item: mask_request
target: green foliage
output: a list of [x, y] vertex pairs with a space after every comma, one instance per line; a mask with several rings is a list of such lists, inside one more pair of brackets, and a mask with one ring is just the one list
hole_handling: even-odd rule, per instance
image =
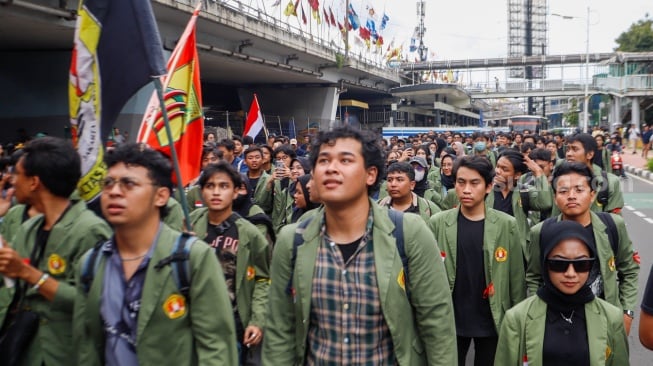
[[647, 162], [647, 164], [648, 170], [653, 172], [653, 159], [649, 159]]
[[632, 24], [628, 30], [622, 33], [615, 41], [619, 46], [614, 51], [631, 52], [646, 52], [653, 51], [653, 20], [648, 18], [648, 13], [645, 18], [637, 22]]
[[345, 57], [344, 55], [340, 53], [336, 53], [335, 58], [336, 65], [338, 69], [341, 69], [344, 65], [345, 61]]
[[565, 119], [568, 125], [573, 127], [577, 127], [579, 122], [578, 104], [577, 99], [572, 99], [571, 101], [571, 105], [570, 110], [569, 112], [565, 114]]

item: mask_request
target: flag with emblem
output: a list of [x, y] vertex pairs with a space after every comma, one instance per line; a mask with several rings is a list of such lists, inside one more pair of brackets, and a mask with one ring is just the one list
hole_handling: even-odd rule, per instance
[[202, 101], [199, 60], [196, 45], [196, 23], [201, 7], [201, 2], [199, 2], [191, 18], [171, 55], [167, 65], [168, 72], [162, 79], [165, 103], [165, 109], [168, 116], [172, 133], [172, 142], [166, 132], [161, 104], [155, 91], [151, 98], [143, 119], [138, 135], [138, 141], [171, 156], [171, 144], [173, 144], [177, 153], [182, 185], [187, 185], [192, 179], [196, 177], [201, 168], [201, 155], [203, 143], [203, 130]]
[[100, 183], [106, 171], [103, 161], [104, 149], [103, 145], [110, 135], [113, 126], [122, 108], [135, 92], [158, 76], [165, 74], [165, 62], [161, 40], [149, 0], [86, 0], [79, 3], [71, 62], [69, 73], [69, 113], [71, 125], [72, 139], [81, 157], [82, 173], [78, 186], [82, 198], [89, 202], [98, 197], [101, 190]]

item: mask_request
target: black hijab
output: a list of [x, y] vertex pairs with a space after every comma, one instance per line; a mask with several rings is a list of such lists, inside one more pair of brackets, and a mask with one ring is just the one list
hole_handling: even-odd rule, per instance
[[[542, 232], [540, 245], [541, 251], [540, 256], [540, 260], [544, 285], [538, 289], [537, 294], [549, 306], [558, 311], [567, 311], [573, 309], [581, 308], [584, 304], [594, 299], [594, 295], [590, 287], [594, 280], [598, 272], [593, 268], [590, 270], [588, 279], [584, 285], [577, 293], [570, 295], [565, 294], [558, 290], [553, 284], [550, 279], [546, 263], [546, 259], [551, 251], [563, 240], [574, 238], [579, 240], [586, 245], [592, 258], [597, 258], [597, 251], [593, 240], [589, 238], [586, 229], [580, 224], [574, 221], [565, 220], [549, 224], [546, 231]], [[595, 260], [593, 266], [597, 266], [600, 264]]]
[[293, 205], [292, 219], [291, 219], [293, 223], [297, 221], [304, 213], [308, 211], [319, 207], [320, 205], [319, 203], [315, 203], [310, 200], [310, 194], [307, 185], [311, 178], [311, 174], [306, 174], [298, 178], [297, 182], [302, 190], [303, 195], [306, 202], [306, 208], [299, 208]]
[[[455, 185], [455, 181], [453, 173], [449, 175], [448, 176], [443, 173], [442, 168], [440, 168], [441, 180], [443, 187], [444, 187], [448, 190], [453, 189]], [[444, 156], [443, 156], [441, 160], [441, 163], [443, 159], [447, 157], [451, 158], [452, 162], [455, 162], [457, 156], [448, 154]]]

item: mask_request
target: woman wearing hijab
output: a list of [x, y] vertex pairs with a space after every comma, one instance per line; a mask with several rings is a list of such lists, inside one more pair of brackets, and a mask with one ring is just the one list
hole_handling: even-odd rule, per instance
[[595, 366], [604, 365], [629, 366], [629, 355], [627, 339], [624, 327], [622, 310], [594, 296], [590, 286], [598, 272], [597, 252], [594, 241], [583, 226], [575, 222], [566, 220], [550, 224], [550, 229], [542, 233], [540, 260], [543, 268], [549, 269], [543, 272], [544, 285], [532, 296], [507, 311], [501, 327], [495, 359], [496, 366]]
[[308, 183], [312, 177], [309, 173], [298, 178], [293, 197], [294, 199], [293, 207], [291, 216], [290, 223], [294, 223], [298, 221], [302, 215], [311, 210], [319, 207], [321, 205], [310, 200], [310, 193], [308, 187]]
[[457, 157], [459, 158], [462, 157], [466, 155], [466, 150], [464, 145], [460, 142], [457, 141], [452, 143], [452, 147], [455, 152]]

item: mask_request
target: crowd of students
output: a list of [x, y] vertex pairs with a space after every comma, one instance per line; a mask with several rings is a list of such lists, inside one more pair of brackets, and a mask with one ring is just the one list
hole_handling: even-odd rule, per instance
[[[639, 259], [619, 213], [624, 203], [619, 181], [602, 158], [603, 134], [550, 135], [433, 133], [386, 141], [373, 133], [344, 127], [296, 140], [273, 136], [265, 145], [237, 137], [216, 141], [214, 134], [207, 134], [202, 154], [202, 169], [184, 192], [172, 192], [172, 166], [165, 156], [139, 143], [116, 143], [105, 156], [107, 171], [95, 213], [74, 193], [80, 172], [80, 158], [70, 143], [53, 137], [36, 138], [12, 156], [4, 171], [10, 175], [0, 202], [1, 227], [0, 272], [7, 280], [0, 288], [0, 351], [13, 346], [11, 365], [136, 365], [161, 364], [224, 365], [463, 365], [473, 342], [476, 365], [628, 365], [628, 336], [636, 308]], [[644, 294], [641, 334], [643, 344], [653, 344], [653, 289]], [[190, 227], [184, 223], [180, 202], [184, 198], [190, 209]]]

